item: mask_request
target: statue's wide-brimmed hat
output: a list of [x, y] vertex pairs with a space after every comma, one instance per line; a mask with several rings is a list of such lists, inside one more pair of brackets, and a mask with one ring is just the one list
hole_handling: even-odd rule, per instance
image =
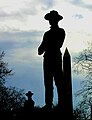
[[26, 96], [32, 96], [34, 94], [30, 91], [29, 90], [26, 94]]
[[59, 15], [57, 11], [53, 10], [51, 11], [49, 12], [51, 13], [48, 13], [43, 17], [47, 20], [57, 20], [58, 21], [63, 19], [64, 18], [60, 15]]

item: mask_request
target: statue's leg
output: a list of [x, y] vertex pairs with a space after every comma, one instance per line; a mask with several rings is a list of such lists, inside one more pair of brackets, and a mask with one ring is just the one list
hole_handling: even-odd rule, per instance
[[53, 74], [51, 66], [49, 62], [44, 60], [44, 79], [45, 93], [45, 102], [46, 106], [51, 107], [52, 107], [53, 97]]

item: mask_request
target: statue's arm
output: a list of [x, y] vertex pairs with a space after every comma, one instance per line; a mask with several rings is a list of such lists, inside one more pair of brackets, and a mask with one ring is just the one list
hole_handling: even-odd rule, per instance
[[62, 29], [61, 35], [60, 39], [61, 37], [61, 41], [59, 45], [60, 45], [60, 49], [61, 48], [64, 42], [66, 34], [64, 29]]
[[45, 35], [44, 33], [43, 39], [39, 47], [38, 48], [38, 55], [42, 55], [45, 51], [46, 44], [45, 40], [46, 41]]

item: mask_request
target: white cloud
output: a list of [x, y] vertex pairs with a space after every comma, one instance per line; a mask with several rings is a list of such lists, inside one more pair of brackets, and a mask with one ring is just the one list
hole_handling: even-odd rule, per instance
[[83, 0], [81, 1], [88, 5], [92, 5], [92, 0]]
[[[84, 39], [90, 41], [91, 39], [92, 38], [87, 35], [87, 37], [85, 33], [89, 34], [92, 34], [92, 29], [91, 25], [92, 17], [92, 12], [88, 10], [83, 7], [80, 7], [80, 4], [84, 2], [85, 2], [86, 5], [86, 1], [82, 1], [66, 0], [55, 0], [50, 1], [51, 3], [47, 0], [48, 1], [36, 0], [22, 0], [24, 1], [18, 0], [20, 1], [16, 1], [17, 4], [18, 2], [18, 7], [13, 10], [12, 11], [12, 7], [11, 8], [10, 13], [6, 13], [8, 14], [10, 19], [5, 19], [4, 15], [2, 14], [3, 12], [1, 11], [2, 16], [2, 20], [0, 23], [0, 30], [1, 32], [0, 37], [0, 41], [8, 39], [6, 40], [16, 41], [20, 46], [23, 45], [29, 41], [30, 41], [30, 38], [33, 41], [37, 40], [40, 42], [42, 38], [43, 32], [38, 32], [39, 36], [38, 34], [39, 37], [37, 38], [36, 34], [33, 35], [33, 33], [37, 33], [36, 31], [46, 31], [49, 27], [48, 20], [47, 22], [44, 18], [44, 15], [48, 12], [53, 9], [56, 9], [59, 13], [59, 14], [63, 15], [64, 19], [59, 23], [60, 27], [63, 27], [66, 31], [67, 35], [66, 40], [66, 44], [68, 42], [67, 41], [71, 41], [72, 44], [68, 43], [67, 45], [68, 45], [71, 50], [75, 50], [75, 51], [80, 49], [81, 51], [82, 47], [82, 43]], [[6, 2], [5, 3], [4, 5], [2, 1], [2, 6], [4, 6], [4, 9], [1, 10], [5, 10], [6, 6], [15, 6], [15, 2], [9, 0], [10, 1]], [[82, 41], [80, 45], [80, 48], [76, 46], [74, 48], [74, 40], [77, 40]], [[42, 9], [42, 5], [44, 8], [44, 5], [50, 5], [49, 9]], [[73, 2], [71, 3], [76, 2], [79, 6], [72, 4], [69, 3]], [[33, 11], [34, 12], [35, 11], [35, 13], [31, 13], [33, 9]], [[34, 32], [29, 32], [32, 31], [33, 31], [34, 29]], [[18, 16], [22, 16], [18, 18]], [[8, 32], [12, 32], [12, 34], [10, 33]], [[85, 38], [83, 35], [85, 34]], [[24, 18], [25, 20], [21, 19]], [[11, 2], [11, 4], [8, 3]], [[4, 33], [2, 32], [3, 30], [4, 32]], [[8, 11], [3, 11], [6, 12]], [[12, 14], [15, 13], [17, 14]], [[20, 32], [23, 31], [25, 32]], [[34, 10], [35, 8], [36, 10]], [[15, 30], [15, 34], [14, 32]], [[16, 45], [18, 45], [17, 43]], [[26, 45], [28, 45], [27, 43]], [[21, 3], [22, 2], [22, 5]], [[80, 19], [81, 18], [83, 19]]]
[[12, 65], [12, 66], [20, 63], [21, 64], [26, 64], [26, 65], [30, 64], [32, 66], [38, 67], [36, 66], [41, 62], [40, 58], [41, 60], [41, 57], [38, 57], [37, 50], [38, 46], [40, 43], [42, 35], [42, 32], [36, 31], [21, 31], [17, 32], [13, 31], [15, 32], [0, 32], [0, 50], [4, 50], [7, 55], [6, 57], [7, 61], [9, 61]]
[[92, 1], [90, 0], [65, 0], [68, 2], [76, 6], [82, 7], [88, 9], [88, 10], [92, 10]]
[[[88, 17], [88, 21], [90, 20], [88, 14], [92, 15], [90, 12], [92, 11], [87, 11], [87, 9], [85, 9], [84, 5], [88, 7], [88, 5], [92, 5], [91, 4], [90, 0], [86, 1], [88, 0], [50, 0], [52, 1], [46, 0], [47, 1], [39, 0], [15, 0], [17, 1], [9, 0], [2, 0], [0, 6], [1, 10], [0, 11], [0, 30], [2, 31], [11, 29], [24, 30], [46, 30], [49, 26], [48, 27], [48, 22], [43, 19], [45, 14], [51, 10], [52, 9], [56, 9], [61, 14], [64, 16], [64, 21], [67, 21], [63, 23], [68, 27], [68, 23], [71, 27], [72, 25], [72, 20], [74, 23], [72, 16], [75, 16], [78, 20], [81, 16], [84, 19]], [[74, 26], [76, 27], [78, 25]], [[76, 23], [76, 19], [75, 22]], [[76, 16], [77, 15], [77, 18]]]
[[39, 37], [41, 37], [43, 32], [44, 31], [19, 31], [15, 29], [13, 31], [13, 28], [11, 32], [11, 28], [10, 31], [0, 32], [0, 42], [9, 42], [7, 41], [12, 42], [17, 42], [23, 44], [21, 43], [30, 42], [28, 41], [35, 43], [33, 42], [38, 42], [39, 41]]
[[33, 48], [30, 48], [25, 47], [21, 48], [18, 48], [11, 51], [10, 52], [11, 57], [13, 61], [15, 61], [16, 64], [17, 62], [22, 64], [26, 64], [35, 65], [36, 62], [38, 61], [37, 56], [37, 49]]

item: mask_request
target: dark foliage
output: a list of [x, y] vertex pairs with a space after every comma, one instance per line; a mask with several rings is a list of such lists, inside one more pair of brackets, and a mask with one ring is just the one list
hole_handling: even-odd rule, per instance
[[23, 104], [25, 100], [24, 94], [24, 90], [18, 89], [14, 87], [8, 87], [5, 85], [6, 81], [6, 80], [9, 76], [13, 75], [13, 74], [12, 70], [8, 68], [8, 63], [4, 62], [3, 58], [4, 58], [5, 53], [3, 52], [1, 52], [0, 55], [0, 114], [2, 118], [5, 117], [7, 118], [8, 116], [15, 115], [10, 113], [16, 113], [13, 111], [19, 110], [22, 106], [23, 108]]
[[[88, 47], [78, 54], [78, 56], [76, 56], [73, 60], [74, 64], [73, 69], [74, 67], [74, 72], [78, 72], [76, 73], [81, 74], [84, 76], [84, 80], [82, 80], [81, 85], [81, 89], [77, 91], [75, 95], [77, 96], [75, 97], [80, 97], [81, 99], [79, 100], [81, 100], [79, 104], [77, 105], [78, 107], [76, 108], [80, 107], [81, 115], [85, 117], [83, 118], [89, 119], [87, 118], [90, 118], [91, 114], [91, 108], [90, 110], [92, 103], [92, 43], [88, 43]], [[85, 116], [84, 115], [85, 113]]]

